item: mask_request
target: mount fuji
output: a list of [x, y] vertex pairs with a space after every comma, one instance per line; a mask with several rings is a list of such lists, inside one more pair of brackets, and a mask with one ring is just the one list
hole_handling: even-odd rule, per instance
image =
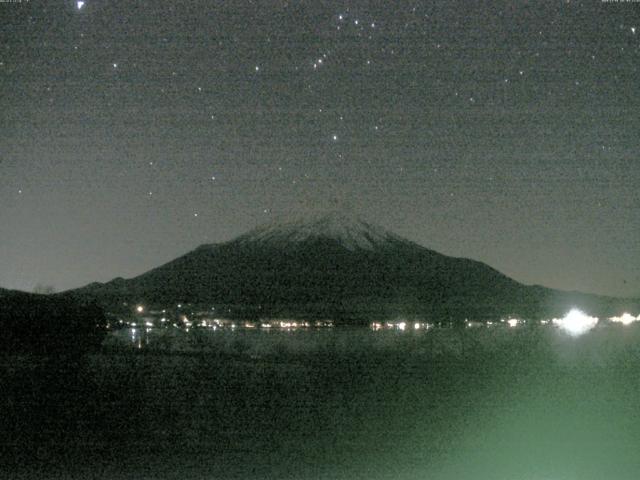
[[435, 321], [463, 321], [467, 319], [495, 319], [510, 315], [531, 318], [559, 316], [576, 306], [597, 315], [618, 314], [633, 301], [524, 285], [478, 261], [446, 256], [357, 218], [338, 213], [313, 218], [278, 221], [258, 227], [228, 242], [204, 245], [170, 262], [131, 279], [118, 278], [106, 283], [95, 283], [61, 294], [95, 300], [111, 311], [139, 302], [147, 305], [172, 306], [181, 303], [208, 308], [221, 306], [228, 315], [245, 318], [332, 318], [338, 322], [357, 323], [400, 316]]

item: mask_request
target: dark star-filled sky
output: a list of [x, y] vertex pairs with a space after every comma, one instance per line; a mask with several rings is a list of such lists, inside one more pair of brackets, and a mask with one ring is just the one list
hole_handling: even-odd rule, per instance
[[640, 296], [640, 3], [604, 1], [458, 1], [404, 2], [145, 0], [28, 1], [0, 2], [0, 287], [30, 290], [42, 283], [61, 290], [93, 282], [137, 275], [205, 243], [225, 241], [279, 215], [343, 208], [441, 253], [478, 259], [525, 283], [622, 296]]

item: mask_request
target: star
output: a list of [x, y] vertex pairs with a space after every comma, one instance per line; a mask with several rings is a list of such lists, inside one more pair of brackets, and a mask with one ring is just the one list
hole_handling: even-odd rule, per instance
[[332, 137], [333, 140], [336, 141], [338, 140], [338, 137], [335, 133]]
[[631, 27], [631, 31], [633, 35], [634, 34], [636, 33], [636, 27]]
[[85, 2], [83, 1], [77, 1], [76, 4], [77, 9], [80, 10], [85, 6]]

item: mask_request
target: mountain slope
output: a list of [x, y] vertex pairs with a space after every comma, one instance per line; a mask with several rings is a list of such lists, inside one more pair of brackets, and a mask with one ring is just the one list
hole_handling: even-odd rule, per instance
[[103, 311], [95, 305], [84, 305], [69, 298], [61, 298], [57, 296], [36, 294], [10, 290], [0, 289], [0, 352], [23, 353], [59, 354], [72, 355], [82, 353], [100, 344], [105, 334], [106, 320]]
[[116, 279], [105, 284], [92, 284], [68, 294], [97, 299], [110, 310], [126, 301], [168, 306], [188, 302], [202, 306], [222, 305], [233, 314], [246, 317], [273, 316], [327, 317], [349, 321], [367, 321], [373, 318], [392, 318], [403, 315], [435, 320], [477, 318], [489, 319], [509, 315], [532, 317], [560, 315], [576, 304], [596, 314], [619, 308], [615, 299], [555, 291], [543, 287], [522, 285], [484, 264], [468, 259], [448, 257], [411, 242], [381, 228], [353, 218], [336, 214], [309, 220], [278, 222], [257, 228], [227, 243], [201, 246], [181, 257], [132, 279]]

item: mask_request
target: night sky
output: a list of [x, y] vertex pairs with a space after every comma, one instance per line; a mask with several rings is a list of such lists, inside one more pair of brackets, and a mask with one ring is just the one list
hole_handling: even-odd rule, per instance
[[640, 296], [640, 3], [588, 1], [480, 2], [446, 0], [430, 2], [231, 1], [89, 0], [82, 2], [25, 1], [0, 3], [0, 287], [30, 290], [37, 284], [53, 285], [58, 291], [119, 276], [132, 277], [203, 244], [224, 241], [274, 217], [336, 209], [351, 212], [441, 253], [478, 259], [525, 283], [622, 296]]

